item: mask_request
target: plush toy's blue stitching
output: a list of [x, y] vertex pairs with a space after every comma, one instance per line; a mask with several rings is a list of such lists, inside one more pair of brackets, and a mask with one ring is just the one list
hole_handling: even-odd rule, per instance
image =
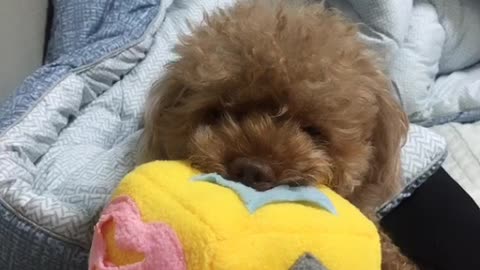
[[246, 208], [252, 213], [265, 205], [277, 202], [303, 202], [318, 206], [336, 215], [336, 210], [333, 204], [327, 196], [315, 187], [292, 187], [284, 185], [276, 187], [266, 191], [261, 192], [237, 182], [230, 181], [215, 173], [205, 174], [194, 177], [192, 180], [197, 181], [202, 181], [214, 183], [229, 188], [238, 194], [238, 195], [245, 204]]

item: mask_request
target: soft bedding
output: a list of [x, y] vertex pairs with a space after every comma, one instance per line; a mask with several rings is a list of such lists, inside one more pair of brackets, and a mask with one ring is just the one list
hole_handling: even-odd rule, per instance
[[[128, 136], [139, 128], [135, 123], [135, 111], [120, 102], [102, 106], [112, 100], [141, 101], [143, 96], [112, 91], [108, 96], [108, 91], [119, 86], [118, 81], [134, 75], [140, 79], [149, 76], [148, 72], [133, 70], [144, 60], [154, 41], [154, 35], [164, 20], [166, 11], [172, 1], [146, 0], [122, 1], [105, 0], [101, 1], [82, 1], [58, 0], [53, 2], [55, 9], [53, 32], [54, 42], [50, 43], [48, 63], [26, 79], [14, 96], [0, 106], [0, 243], [0, 269], [86, 269], [91, 226], [97, 211], [108, 197], [114, 182], [107, 184], [104, 179], [114, 179], [122, 176], [133, 164], [129, 162], [126, 150], [132, 141]], [[94, 125], [74, 129], [91, 120]], [[103, 107], [95, 113], [87, 113], [95, 107]], [[71, 135], [76, 139], [70, 141], [66, 138]]]
[[[0, 243], [0, 269], [85, 269], [88, 248], [90, 244], [93, 226], [100, 211], [120, 179], [135, 166], [134, 156], [142, 125], [141, 121], [145, 96], [154, 82], [163, 75], [164, 65], [176, 57], [171, 50], [180, 33], [187, 32], [186, 19], [194, 23], [201, 21], [203, 11], [231, 4], [236, 0], [90, 0], [86, 1], [56, 0], [52, 40], [47, 57], [49, 63], [25, 80], [14, 97], [0, 107]], [[413, 192], [441, 163], [446, 155], [444, 139], [428, 129], [413, 124], [402, 152], [402, 165], [406, 186], [399, 195], [381, 209], [380, 216], [387, 213]]]
[[362, 33], [361, 38], [375, 51], [381, 54], [387, 71], [397, 87], [396, 94], [413, 122], [428, 126], [453, 121], [475, 121], [480, 119], [480, 15], [480, 2], [476, 0], [391, 0], [387, 1], [365, 0], [326, 0], [330, 5], [340, 10], [353, 20], [359, 23]]

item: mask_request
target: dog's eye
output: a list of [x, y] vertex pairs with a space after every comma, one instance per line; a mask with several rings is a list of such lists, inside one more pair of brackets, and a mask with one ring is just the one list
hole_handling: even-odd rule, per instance
[[311, 126], [304, 126], [306, 127], [302, 127], [302, 130], [306, 133], [313, 137], [317, 137], [322, 135], [320, 130], [318, 128]]
[[205, 118], [206, 122], [210, 124], [213, 124], [219, 121], [222, 116], [222, 112], [221, 111], [216, 109], [212, 109], [207, 112]]

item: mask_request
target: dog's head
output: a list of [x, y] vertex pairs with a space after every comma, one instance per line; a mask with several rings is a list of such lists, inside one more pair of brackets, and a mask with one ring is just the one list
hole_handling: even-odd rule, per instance
[[221, 11], [207, 18], [202, 26], [194, 29], [192, 34], [183, 38], [176, 50], [180, 58], [169, 66], [165, 77], [149, 97], [145, 119], [144, 146], [148, 159], [189, 159], [193, 165], [206, 172], [217, 172], [231, 179], [241, 181], [257, 189], [266, 189], [283, 184], [293, 185], [326, 184], [346, 196], [366, 179], [370, 181], [382, 181], [397, 174], [399, 151], [407, 126], [405, 115], [390, 94], [387, 80], [375, 65], [371, 57], [357, 40], [355, 27], [347, 23], [339, 16], [317, 4], [303, 8], [284, 5], [272, 6], [265, 1], [246, 1], [227, 11]]

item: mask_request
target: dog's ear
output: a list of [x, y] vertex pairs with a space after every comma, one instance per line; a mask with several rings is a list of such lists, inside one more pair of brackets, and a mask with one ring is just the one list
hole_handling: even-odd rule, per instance
[[391, 94], [388, 89], [386, 89], [377, 93], [377, 99], [379, 110], [377, 117], [377, 121], [373, 136], [372, 143], [374, 147], [374, 159], [373, 166], [370, 168], [369, 179], [373, 184], [382, 185], [385, 194], [380, 194], [383, 200], [388, 200], [391, 195], [399, 191], [401, 180], [401, 149], [405, 143], [409, 125], [409, 122], [406, 114], [398, 103]]
[[189, 89], [182, 83], [167, 74], [164, 78], [158, 81], [153, 87], [149, 94], [148, 98], [146, 102], [146, 106], [145, 117], [151, 119], [155, 119], [155, 117], [159, 117], [164, 111], [170, 110], [178, 106], [181, 102], [183, 98], [189, 94]]
[[[140, 150], [137, 159], [139, 163], [143, 163], [154, 160], [163, 159], [168, 158], [168, 151], [165, 144], [163, 143], [168, 132], [181, 132], [176, 124], [172, 122], [176, 118], [170, 115], [175, 113], [177, 107], [181, 105], [184, 98], [189, 94], [189, 90], [180, 82], [167, 75], [153, 86], [147, 98], [145, 107], [144, 120], [144, 129], [139, 146]], [[177, 118], [176, 121], [183, 121]]]
[[393, 97], [387, 88], [378, 91], [376, 96], [378, 109], [375, 126], [371, 139], [371, 143], [373, 148], [373, 160], [371, 160], [367, 177], [360, 187], [358, 187], [349, 199], [352, 202], [371, 218], [375, 218], [375, 208], [387, 201], [400, 190], [402, 177], [401, 172], [401, 149], [405, 142], [409, 124], [408, 119], [401, 107]]

